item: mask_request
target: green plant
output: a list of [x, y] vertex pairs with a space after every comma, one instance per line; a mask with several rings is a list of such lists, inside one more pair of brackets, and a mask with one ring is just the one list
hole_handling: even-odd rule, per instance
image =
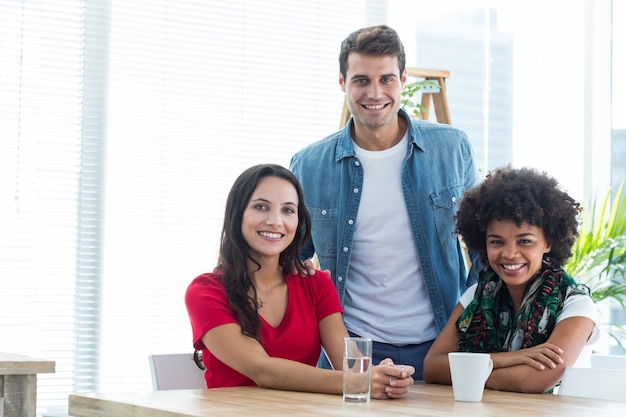
[[426, 88], [438, 88], [439, 86], [437, 82], [430, 80], [421, 80], [406, 84], [401, 94], [401, 106], [407, 113], [421, 119], [422, 114], [427, 114], [427, 110], [416, 100], [422, 95], [417, 93]]
[[[590, 286], [592, 297], [596, 303], [607, 302], [617, 303], [622, 309], [626, 309], [626, 196], [623, 182], [614, 193], [610, 189], [601, 200], [595, 199], [591, 202], [590, 210], [583, 213], [583, 221], [579, 236], [572, 249], [573, 254], [565, 266], [566, 271], [580, 282]], [[626, 351], [626, 328], [622, 325], [612, 323], [608, 326], [610, 335], [622, 349]]]

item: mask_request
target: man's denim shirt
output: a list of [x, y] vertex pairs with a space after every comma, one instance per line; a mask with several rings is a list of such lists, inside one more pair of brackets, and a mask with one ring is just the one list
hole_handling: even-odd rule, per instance
[[[454, 216], [465, 191], [478, 183], [471, 144], [463, 131], [448, 125], [438, 124], [411, 118], [401, 109], [399, 114], [409, 121], [410, 134], [409, 145], [402, 169], [402, 186], [426, 286], [434, 310], [437, 327], [442, 330], [462, 292], [477, 280], [474, 267], [468, 277], [464, 264], [463, 255], [455, 230]], [[345, 128], [303, 149], [292, 157], [290, 168], [302, 184], [305, 202], [312, 216], [312, 239], [302, 252], [303, 258], [311, 258], [316, 252], [322, 270], [329, 270], [343, 304], [346, 282], [348, 275], [352, 244], [363, 182], [363, 168], [354, 151], [350, 135], [351, 118]]]

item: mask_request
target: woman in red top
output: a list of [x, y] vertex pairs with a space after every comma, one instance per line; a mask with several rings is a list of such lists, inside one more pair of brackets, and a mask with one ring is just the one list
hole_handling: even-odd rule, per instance
[[[199, 275], [188, 287], [185, 300], [192, 327], [194, 347], [202, 350], [208, 387], [252, 385], [277, 389], [341, 394], [342, 390], [342, 360], [343, 338], [349, 336], [342, 320], [342, 311], [336, 290], [327, 274], [319, 271], [313, 276], [307, 276], [299, 257], [301, 247], [310, 237], [311, 219], [305, 206], [301, 188], [295, 176], [287, 169], [278, 165], [257, 165], [243, 172], [232, 187], [227, 200], [218, 265], [213, 273]], [[380, 399], [397, 398], [407, 393], [415, 370], [411, 366], [395, 365], [388, 358], [372, 369], [371, 397]], [[322, 369], [315, 366], [322, 346], [335, 370]], [[304, 276], [291, 273], [294, 268]]]

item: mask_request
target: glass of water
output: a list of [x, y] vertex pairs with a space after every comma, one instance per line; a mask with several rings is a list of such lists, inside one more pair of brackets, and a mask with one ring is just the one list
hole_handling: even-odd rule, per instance
[[371, 373], [372, 363], [372, 340], [367, 338], [357, 337], [345, 337], [344, 342], [343, 365], [343, 401], [350, 403], [369, 403], [370, 399]]

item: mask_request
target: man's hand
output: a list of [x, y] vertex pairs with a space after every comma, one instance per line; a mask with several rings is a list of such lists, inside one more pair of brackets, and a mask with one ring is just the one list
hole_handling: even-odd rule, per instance
[[295, 264], [292, 265], [290, 270], [288, 271], [292, 275], [298, 275], [298, 274], [304, 277], [308, 276], [312, 276], [315, 275], [315, 268], [313, 262], [310, 260], [306, 260], [302, 262], [302, 266], [305, 268], [301, 271], [299, 271]]
[[[310, 276], [314, 276], [316, 272], [316, 270], [313, 262], [309, 259], [308, 259], [304, 261], [303, 260], [302, 265], [305, 269], [301, 272], [300, 273], [294, 264], [289, 272], [293, 275], [299, 274], [303, 277]], [[330, 270], [325, 270], [322, 272], [326, 273], [330, 278], [331, 276]]]
[[310, 276], [315, 275], [315, 268], [313, 263], [312, 260], [308, 259], [303, 262], [306, 274], [302, 274], [302, 276], [306, 276], [308, 275]]

